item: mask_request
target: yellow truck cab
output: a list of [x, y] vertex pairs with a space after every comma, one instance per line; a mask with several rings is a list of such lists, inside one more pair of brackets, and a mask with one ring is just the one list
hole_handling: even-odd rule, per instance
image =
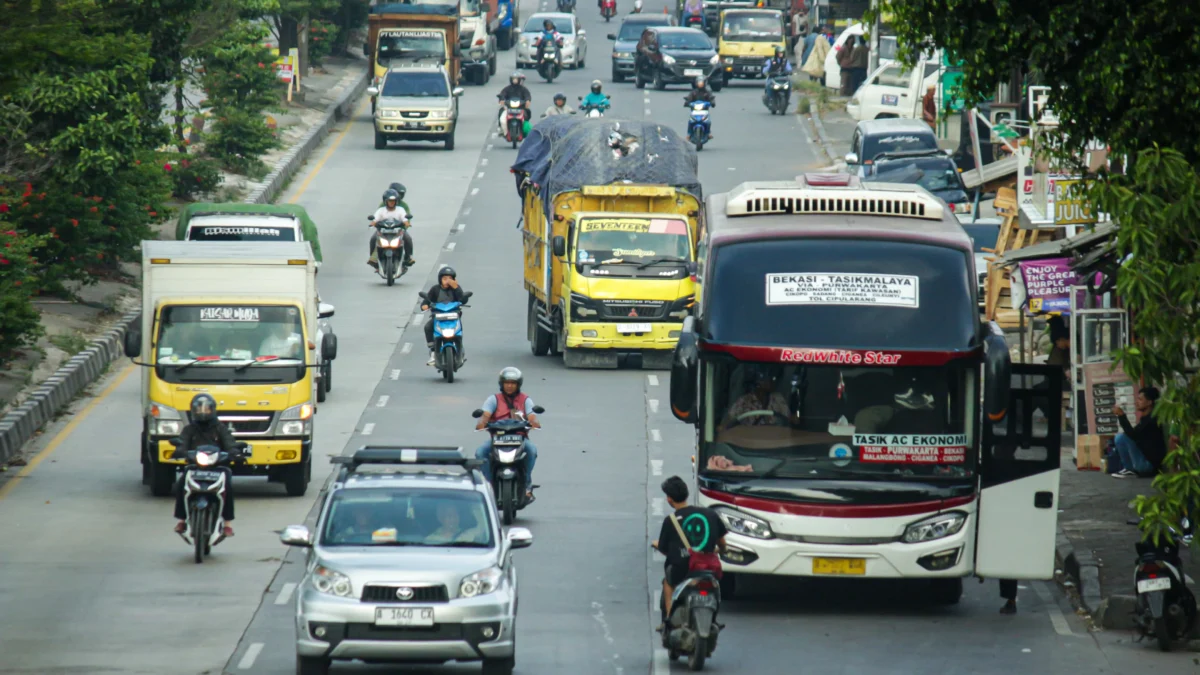
[[310, 247], [305, 242], [189, 242], [143, 241], [142, 324], [130, 330], [125, 337], [125, 354], [143, 367], [141, 392], [143, 427], [140, 452], [144, 480], [156, 496], [170, 495], [180, 461], [171, 459], [174, 449], [170, 442], [187, 426], [191, 400], [202, 391], [216, 398], [218, 419], [229, 427], [236, 439], [251, 444], [252, 453], [248, 463], [231, 468], [238, 475], [265, 475], [273, 482], [282, 482], [290, 496], [303, 496], [311, 477], [315, 381], [317, 320], [333, 314], [333, 306], [323, 305], [320, 317], [315, 282], [315, 266]]
[[[369, 13], [367, 39], [363, 45], [363, 52], [370, 62], [373, 86], [378, 87], [392, 66], [414, 63], [430, 63], [443, 65], [453, 86], [458, 86], [461, 67], [461, 51], [459, 43], [458, 4], [422, 3], [382, 3], [371, 6]], [[375, 108], [375, 98], [372, 96], [372, 113]]]
[[725, 9], [720, 12], [720, 24], [717, 34], [717, 47], [725, 84], [735, 78], [751, 79], [761, 77], [764, 62], [773, 56], [777, 47], [787, 50], [784, 12], [776, 9]]
[[[553, 121], [564, 116], [541, 121], [522, 145], [514, 170], [539, 183], [523, 190], [524, 276], [529, 295], [527, 321], [531, 350], [535, 355], [562, 354], [566, 367], [617, 368], [621, 356], [639, 356], [642, 368], [667, 369], [684, 318], [690, 314], [694, 298], [692, 274], [701, 227], [702, 196], [695, 172], [695, 152], [671, 129], [654, 123], [602, 119]], [[614, 133], [622, 138], [622, 150], [612, 148]]]

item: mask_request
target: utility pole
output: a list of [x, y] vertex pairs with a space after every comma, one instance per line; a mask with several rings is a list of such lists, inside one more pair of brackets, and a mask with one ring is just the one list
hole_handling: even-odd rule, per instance
[[868, 76], [876, 70], [879, 64], [880, 35], [881, 25], [881, 20], [879, 14], [879, 0], [871, 0], [870, 6], [874, 16], [873, 24], [870, 29], [870, 43], [869, 62], [867, 72]]

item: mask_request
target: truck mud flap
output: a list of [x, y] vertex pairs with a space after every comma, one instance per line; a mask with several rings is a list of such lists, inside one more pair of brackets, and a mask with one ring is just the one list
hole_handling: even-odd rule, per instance
[[666, 350], [656, 350], [652, 351], [646, 351], [641, 354], [641, 368], [644, 370], [656, 370], [667, 371], [671, 369], [673, 352]]
[[617, 369], [619, 364], [619, 355], [613, 350], [593, 350], [573, 348], [566, 348], [563, 352], [564, 365], [569, 368], [612, 369]]

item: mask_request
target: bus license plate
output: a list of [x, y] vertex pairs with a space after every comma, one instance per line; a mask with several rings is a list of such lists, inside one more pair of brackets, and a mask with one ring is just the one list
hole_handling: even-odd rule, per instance
[[844, 558], [813, 558], [813, 574], [818, 575], [865, 575], [866, 559]]
[[434, 608], [385, 607], [376, 609], [376, 616], [375, 625], [380, 626], [413, 626], [428, 627], [434, 625]]
[[626, 334], [639, 333], [646, 333], [651, 332], [652, 328], [650, 323], [632, 323], [630, 324], [619, 324], [616, 328], [618, 333]]
[[1164, 590], [1169, 590], [1171, 587], [1171, 579], [1167, 577], [1162, 578], [1146, 579], [1137, 581], [1137, 592], [1141, 593]]
[[684, 69], [684, 77], [699, 77], [703, 75], [703, 69]]

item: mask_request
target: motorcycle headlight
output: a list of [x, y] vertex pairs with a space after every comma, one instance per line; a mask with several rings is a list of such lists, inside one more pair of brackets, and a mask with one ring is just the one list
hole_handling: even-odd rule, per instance
[[400, 116], [400, 110], [382, 110], [382, 109], [378, 111], [380, 118], [395, 118]]
[[676, 61], [675, 58], [667, 54], [662, 54], [662, 60], [664, 64], [669, 66], [674, 65]]
[[156, 404], [151, 406], [150, 410], [150, 414], [152, 418], [151, 427], [151, 431], [154, 435], [165, 436], [175, 436], [181, 433], [183, 426], [183, 420], [178, 410], [165, 406]]
[[470, 598], [494, 592], [499, 586], [503, 577], [502, 571], [497, 567], [490, 567], [472, 574], [462, 579], [459, 590], [459, 596], [463, 598]]
[[920, 543], [939, 539], [954, 535], [962, 529], [966, 522], [967, 514], [963, 512], [953, 511], [935, 515], [918, 521], [909, 525], [905, 530], [901, 541], [907, 543]]
[[394, 238], [385, 240], [387, 247], [395, 248], [400, 246], [402, 241], [402, 237], [396, 237]]
[[454, 338], [456, 333], [455, 329], [451, 328], [447, 328], [441, 330], [442, 337], [447, 338]]
[[745, 536], [758, 539], [772, 539], [774, 536], [769, 525], [766, 521], [742, 512], [726, 508], [716, 509], [718, 515], [729, 531]]
[[216, 464], [218, 457], [217, 453], [197, 452], [195, 456], [196, 465], [206, 467]]
[[331, 569], [319, 565], [313, 570], [311, 578], [313, 587], [319, 592], [339, 597], [353, 598], [353, 589], [351, 581], [346, 575]]

